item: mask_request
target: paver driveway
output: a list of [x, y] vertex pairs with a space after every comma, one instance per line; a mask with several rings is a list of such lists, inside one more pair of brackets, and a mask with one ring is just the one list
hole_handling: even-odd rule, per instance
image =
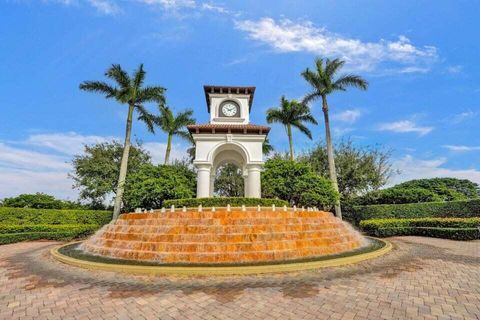
[[255, 276], [202, 278], [148, 277], [105, 272], [94, 272], [64, 265], [51, 259], [47, 251], [58, 242], [31, 242], [0, 246], [0, 319], [246, 319], [480, 319], [480, 241], [462, 242], [416, 237], [390, 238], [396, 249], [384, 257], [350, 266], [295, 273]]

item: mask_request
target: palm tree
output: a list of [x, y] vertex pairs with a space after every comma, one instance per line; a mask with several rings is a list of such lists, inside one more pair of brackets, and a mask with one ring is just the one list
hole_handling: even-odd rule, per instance
[[[147, 115], [158, 127], [168, 135], [167, 144], [164, 163], [167, 164], [169, 160], [171, 150], [172, 140], [173, 136], [178, 136], [188, 141], [191, 141], [190, 135], [188, 131], [184, 130], [185, 126], [195, 123], [195, 119], [192, 118], [193, 110], [188, 109], [188, 110], [179, 113], [175, 116], [170, 108], [161, 104], [159, 107], [160, 115], [156, 116]], [[145, 116], [141, 116], [141, 120], [145, 120]]]
[[[125, 136], [124, 145], [114, 205], [113, 220], [117, 219], [121, 211], [122, 201], [127, 170], [130, 147], [130, 142], [132, 127], [132, 118], [135, 110], [143, 117], [148, 118], [148, 113], [144, 106], [145, 103], [152, 102], [163, 103], [165, 100], [164, 96], [165, 88], [157, 86], [143, 86], [146, 73], [143, 68], [143, 64], [141, 64], [131, 77], [118, 64], [114, 64], [106, 71], [105, 76], [115, 82], [114, 86], [102, 81], [86, 81], [80, 84], [80, 89], [85, 91], [101, 93], [108, 99], [114, 99], [119, 103], [128, 105], [128, 111]], [[151, 131], [153, 127], [153, 123], [147, 119], [146, 123]]]
[[[329, 168], [329, 174], [334, 188], [338, 193], [338, 186], [335, 165], [333, 148], [331, 138], [329, 116], [328, 112], [329, 108], [327, 100], [327, 96], [332, 93], [338, 91], [346, 91], [347, 87], [356, 87], [365, 91], [368, 87], [368, 82], [361, 77], [357, 75], [348, 74], [335, 77], [337, 73], [344, 65], [345, 61], [338, 59], [333, 60], [317, 58], [315, 61], [315, 69], [317, 70], [312, 71], [308, 68], [301, 74], [306, 81], [310, 84], [313, 90], [304, 97], [303, 103], [307, 104], [321, 98], [325, 124], [327, 149], [327, 153]], [[337, 217], [341, 219], [342, 215], [339, 199], [335, 206], [335, 212]]]
[[268, 123], [278, 122], [284, 125], [288, 136], [290, 148], [290, 159], [294, 161], [294, 153], [292, 135], [292, 127], [296, 128], [306, 135], [310, 139], [312, 139], [311, 131], [303, 123], [308, 123], [317, 124], [317, 122], [311, 113], [310, 109], [307, 105], [294, 100], [289, 101], [283, 95], [281, 99], [279, 108], [272, 108], [268, 109], [266, 118]]
[[274, 151], [274, 147], [273, 146], [270, 142], [268, 138], [268, 136], [263, 143], [262, 146], [262, 151], [263, 155], [267, 156]]

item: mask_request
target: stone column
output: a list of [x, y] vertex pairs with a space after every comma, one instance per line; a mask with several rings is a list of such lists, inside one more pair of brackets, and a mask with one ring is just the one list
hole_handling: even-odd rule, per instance
[[247, 170], [245, 169], [243, 169], [243, 172], [242, 176], [244, 180], [244, 197], [248, 197], [249, 196], [248, 183], [248, 177]]
[[212, 172], [210, 174], [210, 183], [209, 192], [209, 196], [212, 197], [214, 196], [214, 184], [216, 176], [215, 177], [215, 172], [213, 169]]
[[210, 193], [210, 178], [211, 166], [209, 165], [197, 165], [197, 198], [200, 198], [209, 197]]
[[260, 179], [261, 167], [260, 165], [252, 165], [248, 166], [248, 176], [247, 180], [248, 188], [247, 186], [248, 193], [247, 197], [257, 198], [261, 198], [261, 183]]

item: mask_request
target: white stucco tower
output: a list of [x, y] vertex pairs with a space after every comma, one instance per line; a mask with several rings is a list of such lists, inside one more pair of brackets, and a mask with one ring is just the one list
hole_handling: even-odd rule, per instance
[[204, 89], [210, 120], [209, 124], [201, 124], [189, 125], [188, 129], [191, 134], [196, 145], [194, 164], [197, 169], [197, 198], [209, 197], [213, 196], [215, 175], [218, 167], [226, 163], [232, 163], [242, 170], [245, 181], [245, 197], [261, 198], [261, 191], [260, 174], [263, 164], [263, 157], [262, 146], [269, 131], [269, 127], [250, 124], [250, 112], [255, 91], [255, 87], [213, 86], [205, 84]]

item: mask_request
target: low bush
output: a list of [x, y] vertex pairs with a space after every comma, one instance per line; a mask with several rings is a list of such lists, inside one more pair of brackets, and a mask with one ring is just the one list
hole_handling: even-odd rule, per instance
[[21, 194], [15, 197], [7, 198], [3, 199], [2, 206], [9, 207], [25, 208], [46, 209], [88, 209], [80, 203], [75, 202], [57, 199], [53, 196], [42, 193], [36, 193], [34, 194]]
[[85, 237], [94, 233], [101, 226], [97, 225], [80, 225], [76, 224], [72, 225], [6, 225], [2, 224], [0, 227], [0, 244], [5, 244], [29, 240], [38, 240], [42, 239], [47, 240], [58, 240], [67, 241], [72, 239]]
[[46, 209], [19, 208], [5, 207], [0, 207], [0, 224], [11, 224], [15, 225], [30, 224], [28, 225], [37, 224], [59, 225], [66, 224], [86, 224], [103, 225], [111, 221], [112, 216], [112, 212], [108, 211], [92, 210], [68, 210]]
[[467, 240], [480, 239], [480, 232], [478, 228], [480, 225], [480, 218], [423, 218], [419, 219], [374, 219], [361, 221], [360, 224], [361, 229], [371, 236], [383, 237], [412, 235], [444, 238], [458, 240]]
[[432, 191], [426, 189], [420, 188], [406, 188], [394, 187], [388, 189], [380, 190], [371, 192], [361, 197], [355, 198], [355, 202], [359, 205], [391, 204], [419, 203], [424, 202], [440, 202], [444, 199]]
[[480, 217], [480, 199], [475, 199], [473, 200], [468, 200], [444, 202], [435, 202], [417, 203], [403, 204], [381, 205], [353, 206], [354, 207], [343, 215], [345, 219], [357, 225], [362, 220], [392, 218], [416, 218], [439, 217], [461, 217], [465, 218], [472, 217]]
[[169, 207], [173, 205], [176, 207], [198, 207], [200, 204], [204, 207], [225, 207], [229, 204], [233, 207], [239, 207], [243, 205], [248, 206], [271, 206], [273, 205], [280, 206], [278, 207], [288, 205], [287, 201], [277, 199], [259, 198], [230, 197], [229, 197], [213, 197], [209, 198], [193, 198], [170, 200], [164, 200], [164, 207]]

